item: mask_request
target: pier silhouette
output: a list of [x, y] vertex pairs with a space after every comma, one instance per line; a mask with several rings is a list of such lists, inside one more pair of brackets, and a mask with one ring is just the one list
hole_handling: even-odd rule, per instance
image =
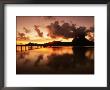
[[67, 42], [55, 41], [50, 42], [42, 44], [33, 43], [29, 42], [28, 44], [22, 44], [16, 45], [16, 51], [18, 46], [19, 48], [20, 46], [20, 51], [21, 51], [25, 50], [23, 51], [29, 50], [41, 48], [52, 47], [65, 46], [94, 46], [94, 42], [90, 41], [89, 41], [86, 39], [75, 39], [71, 42]]

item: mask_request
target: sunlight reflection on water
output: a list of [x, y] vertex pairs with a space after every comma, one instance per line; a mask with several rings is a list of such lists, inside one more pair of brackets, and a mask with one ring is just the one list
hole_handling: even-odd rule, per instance
[[65, 46], [55, 47], [41, 48], [30, 50], [25, 49], [27, 50], [20, 51], [20, 47], [18, 45], [17, 49], [16, 58], [16, 73], [19, 74], [93, 74], [94, 72], [94, 47], [77, 47]]

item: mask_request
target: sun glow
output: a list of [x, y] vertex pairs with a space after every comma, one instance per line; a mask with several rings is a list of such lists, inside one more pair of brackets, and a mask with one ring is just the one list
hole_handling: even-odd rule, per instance
[[23, 40], [25, 41], [21, 40], [17, 40], [16, 43], [19, 44], [26, 44], [30, 42], [35, 43], [42, 44], [50, 42], [55, 41], [67, 42], [71, 42], [73, 39], [72, 38], [66, 39], [60, 38], [56, 39], [44, 38], [37, 38], [34, 40]]

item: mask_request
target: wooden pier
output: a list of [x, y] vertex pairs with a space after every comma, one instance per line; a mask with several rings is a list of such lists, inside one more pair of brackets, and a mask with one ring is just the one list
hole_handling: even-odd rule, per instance
[[[16, 51], [23, 51], [31, 50], [41, 48], [45, 47], [43, 45], [37, 46], [39, 45], [16, 45]], [[18, 49], [19, 47], [19, 50]]]

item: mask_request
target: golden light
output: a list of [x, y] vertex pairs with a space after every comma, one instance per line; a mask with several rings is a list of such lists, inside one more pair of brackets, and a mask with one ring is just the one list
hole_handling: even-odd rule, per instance
[[89, 32], [88, 32], [86, 37], [85, 35], [85, 38], [91, 41], [95, 40], [94, 39], [94, 33], [93, 32]]
[[92, 50], [88, 50], [85, 54], [85, 55], [89, 60], [93, 60], [94, 56], [94, 51]]

